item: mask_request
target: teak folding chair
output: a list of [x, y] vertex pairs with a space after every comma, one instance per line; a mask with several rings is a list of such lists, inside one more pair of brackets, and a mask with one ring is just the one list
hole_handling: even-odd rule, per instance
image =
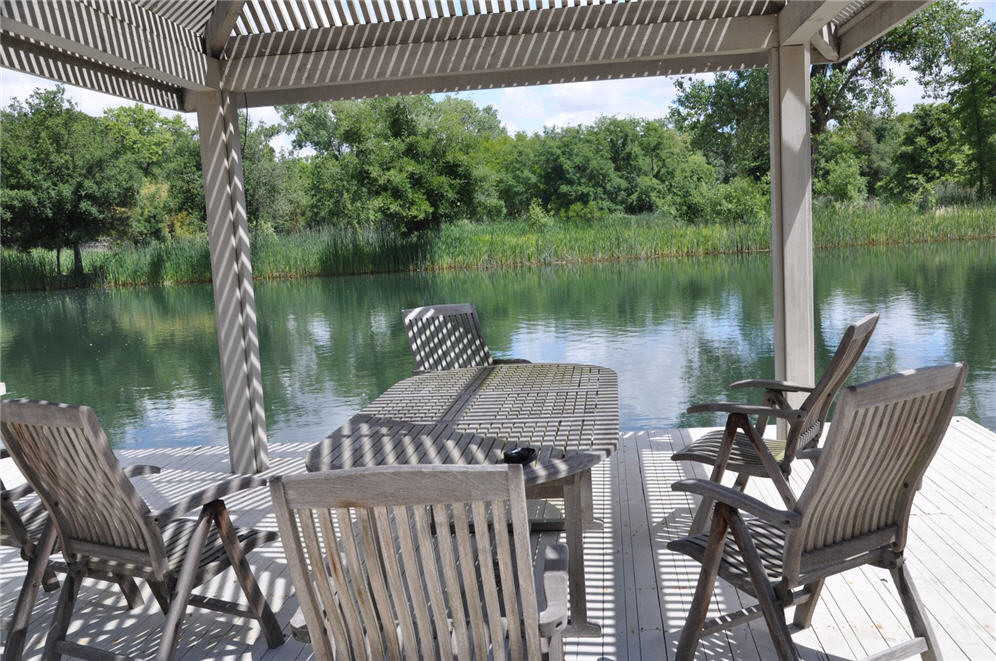
[[[93, 573], [144, 579], [166, 615], [157, 659], [173, 659], [181, 622], [188, 605], [258, 619], [270, 648], [283, 644], [281, 631], [257, 584], [244, 554], [255, 547], [278, 538], [275, 533], [233, 527], [222, 497], [247, 488], [266, 485], [263, 479], [249, 476], [229, 479], [193, 494], [165, 510], [152, 513], [119, 464], [92, 409], [40, 401], [20, 400], [0, 402], [0, 436], [24, 477], [39, 496], [51, 519], [32, 554], [28, 577], [38, 582], [58, 541], [68, 569], [44, 648], [44, 659], [57, 658], [63, 654], [92, 659], [124, 658], [65, 638], [82, 579]], [[194, 594], [191, 591], [231, 565], [250, 606]], [[19, 600], [15, 621], [27, 621], [28, 614]], [[197, 508], [201, 512], [197, 519], [180, 516]]]
[[[786, 492], [792, 462], [800, 452], [804, 454], [816, 447], [821, 437], [831, 404], [856, 365], [869, 341], [879, 318], [879, 314], [871, 314], [848, 326], [829, 365], [816, 385], [811, 387], [776, 380], [750, 379], [731, 384], [730, 388], [764, 388], [764, 405], [748, 405], [724, 402], [695, 405], [686, 410], [690, 413], [709, 412], [729, 412], [725, 430], [710, 432], [671, 456], [674, 461], [695, 461], [714, 466], [710, 478], [718, 484], [727, 470], [738, 474], [734, 487], [742, 492], [751, 476], [770, 478], [783, 496]], [[763, 439], [769, 417], [787, 421], [788, 431], [785, 439]], [[703, 499], [690, 530], [699, 533], [705, 528], [711, 508], [709, 499]], [[804, 392], [809, 394], [797, 410], [789, 404], [785, 393]], [[749, 415], [758, 417], [754, 426], [750, 424]]]
[[280, 532], [292, 578], [316, 657], [321, 660], [444, 659], [563, 659], [562, 632], [567, 623], [567, 546], [549, 545], [534, 573], [521, 465], [463, 466], [426, 465], [360, 468], [273, 479], [270, 486]]
[[[958, 364], [909, 371], [848, 388], [841, 395], [837, 411], [815, 469], [800, 497], [781, 511], [741, 492], [707, 480], [686, 480], [675, 483], [672, 488], [715, 500], [710, 532], [692, 535], [669, 543], [668, 548], [691, 557], [703, 564], [690, 610], [679, 642], [677, 660], [692, 659], [700, 637], [764, 616], [780, 660], [798, 659], [783, 610], [795, 603], [794, 627], [809, 627], [825, 578], [866, 564], [890, 570], [915, 638], [872, 658], [897, 659], [919, 653], [927, 661], [938, 658], [937, 644], [905, 562], [904, 554], [913, 499], [946, 431], [964, 384], [968, 368]], [[706, 622], [706, 615], [717, 575], [758, 599], [759, 604]]]
[[[43, 504], [36, 496], [29, 483], [8, 489], [0, 480], [0, 544], [18, 548], [22, 557], [29, 565], [15, 608], [18, 617], [13, 619], [8, 627], [3, 656], [4, 661], [16, 661], [22, 657], [29, 617], [34, 605], [39, 587], [43, 587], [46, 592], [56, 591], [60, 585], [55, 572], [67, 572], [65, 562], [49, 561], [35, 571], [34, 558], [36, 549], [45, 532], [49, 519]], [[132, 577], [91, 570], [86, 573], [88, 578], [118, 583], [130, 609], [136, 608], [145, 602]], [[123, 469], [128, 477], [159, 473], [160, 469], [156, 466], [134, 465]], [[9, 459], [10, 455], [6, 448], [0, 448], [0, 459]]]
[[416, 373], [421, 372], [508, 363], [528, 363], [523, 359], [493, 359], [483, 336], [476, 308], [473, 304], [448, 304], [427, 306], [403, 310], [402, 316], [416, 365]]

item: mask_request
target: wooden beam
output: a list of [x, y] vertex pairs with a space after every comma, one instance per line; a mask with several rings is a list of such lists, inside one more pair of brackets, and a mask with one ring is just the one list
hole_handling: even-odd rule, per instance
[[0, 35], [0, 66], [63, 83], [92, 90], [159, 107], [178, 111], [185, 110], [182, 89], [149, 78], [110, 67], [32, 42], [4, 30]]
[[423, 94], [516, 86], [540, 85], [626, 78], [682, 75], [686, 74], [761, 68], [767, 66], [768, 57], [766, 53], [744, 55], [710, 56], [592, 65], [581, 68], [565, 66], [544, 68], [521, 72], [476, 73], [397, 80], [338, 84], [286, 90], [254, 92], [236, 96], [236, 101], [243, 102], [249, 107], [413, 94]]
[[103, 65], [152, 78], [187, 89], [209, 89], [217, 86], [220, 69], [216, 60], [205, 55], [198, 35], [132, 3], [103, 3], [99, 7], [79, 2], [36, 2], [25, 0], [3, 0], [0, 9], [5, 31], [78, 56], [91, 59]]
[[[810, 48], [805, 45], [772, 48], [769, 66], [769, 116], [771, 175], [772, 237], [771, 245], [774, 291], [775, 349], [775, 372], [778, 379], [808, 385], [815, 385], [815, 367], [812, 198], [810, 118]], [[796, 406], [801, 402], [794, 398], [789, 402]]]
[[[827, 62], [835, 62], [839, 61], [838, 40], [832, 26], [828, 25], [812, 37], [810, 43], [821, 59]], [[818, 62], [814, 61], [814, 64]]]
[[225, 48], [228, 59], [358, 48], [365, 47], [494, 36], [518, 35], [633, 25], [663, 24], [671, 22], [745, 17], [750, 15], [751, 6], [744, 3], [671, 1], [667, 2], [630, 2], [480, 14], [348, 25], [234, 36]]
[[780, 45], [800, 45], [808, 42], [839, 14], [850, 2], [846, 0], [790, 0], [778, 15], [779, 41]]
[[877, 1], [865, 11], [857, 15], [850, 21], [838, 27], [837, 33], [839, 38], [839, 59], [845, 59], [851, 56], [857, 51], [904, 22], [925, 7], [933, 2], [933, 0], [912, 0], [908, 1]]
[[212, 277], [231, 466], [232, 472], [249, 474], [265, 470], [268, 465], [266, 430], [254, 293], [237, 112], [231, 96], [223, 91], [191, 93], [197, 110], [202, 160]]
[[440, 39], [415, 43], [382, 45], [341, 50], [231, 59], [224, 65], [223, 88], [246, 93], [351, 83], [364, 83], [395, 80], [402, 83], [413, 78], [431, 79], [464, 74], [507, 73], [510, 79], [520, 79], [524, 72], [557, 66], [575, 67], [579, 76], [585, 75], [584, 66], [643, 61], [656, 61], [677, 57], [742, 55], [763, 52], [776, 45], [777, 18], [773, 15], [620, 26], [580, 30], [567, 30], [452, 40]]
[[238, 18], [241, 14], [247, 0], [218, 0], [211, 15], [205, 30], [205, 52], [212, 57], [216, 57], [223, 52]]

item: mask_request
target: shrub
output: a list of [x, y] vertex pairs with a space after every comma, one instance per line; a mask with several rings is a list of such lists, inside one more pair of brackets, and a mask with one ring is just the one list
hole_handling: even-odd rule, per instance
[[542, 204], [534, 198], [530, 203], [526, 216], [526, 221], [531, 230], [538, 231], [544, 231], [553, 226], [553, 217], [544, 209]]
[[865, 199], [867, 195], [867, 178], [861, 175], [861, 163], [857, 157], [849, 153], [841, 153], [828, 163], [821, 167], [814, 182], [813, 191], [818, 196], [826, 197], [838, 203], [850, 203], [859, 202]]

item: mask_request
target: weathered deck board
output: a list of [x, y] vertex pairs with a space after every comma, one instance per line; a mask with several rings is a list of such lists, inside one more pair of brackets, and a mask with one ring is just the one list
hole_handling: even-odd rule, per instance
[[[688, 476], [706, 476], [701, 466], [676, 465], [667, 458], [673, 450], [701, 434], [703, 429], [624, 432], [618, 453], [593, 471], [595, 514], [603, 523], [602, 529], [586, 532], [586, 568], [589, 610], [594, 621], [602, 623], [603, 637], [568, 640], [569, 659], [671, 659], [697, 576], [697, 565], [665, 548], [667, 541], [682, 534], [691, 520], [690, 498], [670, 491], [670, 483]], [[955, 418], [915, 502], [908, 550], [912, 571], [937, 633], [943, 654], [949, 659], [996, 659], [996, 434], [964, 418]], [[885, 571], [863, 568], [829, 580], [811, 629], [794, 636], [804, 659], [832, 660], [860, 657], [902, 640], [910, 633], [899, 602]], [[126, 612], [121, 594], [98, 583], [87, 583], [70, 632], [73, 637], [85, 637], [124, 654], [149, 655], [155, 648], [163, 618], [151, 597], [142, 608]], [[245, 626], [242, 619], [195, 610], [182, 629], [181, 660], [252, 658], [282, 660], [311, 659], [310, 648], [291, 639], [275, 651], [266, 650], [256, 625]], [[158, 464], [169, 470], [137, 481], [153, 509], [217, 479], [228, 465], [224, 446], [123, 451], [123, 462]], [[757, 623], [707, 638], [700, 647], [699, 659], [764, 660], [774, 653], [762, 622]], [[286, 632], [296, 603], [279, 545], [269, 545], [250, 554], [251, 562]], [[259, 490], [227, 499], [239, 525], [275, 527], [266, 490]], [[12, 549], [0, 548], [0, 614], [9, 618], [25, 566]], [[310, 443], [271, 445], [272, 473], [301, 472]], [[42, 595], [35, 610], [27, 658], [37, 658], [55, 602], [54, 595]], [[750, 598], [724, 584], [715, 591], [713, 608], [749, 603]], [[229, 572], [217, 577], [210, 587], [233, 597], [239, 588]], [[755, 480], [748, 491], [775, 503], [778, 496], [767, 482]], [[795, 488], [801, 487], [809, 473], [806, 462], [799, 462], [791, 480]], [[554, 533], [533, 536], [537, 547], [551, 540]], [[12, 484], [10, 462], [3, 462], [2, 477]], [[545, 510], [555, 512], [560, 503], [550, 503]]]

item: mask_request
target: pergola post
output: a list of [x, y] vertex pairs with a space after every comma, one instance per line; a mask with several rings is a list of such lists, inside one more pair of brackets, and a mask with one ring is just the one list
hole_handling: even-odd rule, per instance
[[805, 385], [814, 385], [815, 379], [812, 192], [810, 123], [810, 45], [806, 44], [773, 48], [769, 54], [769, 90], [772, 230], [771, 251], [773, 264], [775, 361], [776, 378]]
[[255, 473], [268, 468], [266, 425], [263, 402], [256, 315], [238, 125], [237, 109], [229, 94], [222, 92], [202, 92], [194, 96], [198, 117], [211, 263], [211, 268], [226, 411], [231, 470], [236, 473]]

